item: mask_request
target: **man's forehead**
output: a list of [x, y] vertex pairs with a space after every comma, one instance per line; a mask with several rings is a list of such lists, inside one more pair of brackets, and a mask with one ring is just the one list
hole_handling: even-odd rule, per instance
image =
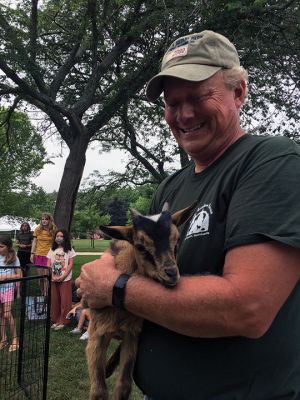
[[171, 77], [164, 78], [163, 85], [163, 91], [164, 99], [167, 100], [169, 96], [177, 93], [182, 95], [183, 93], [186, 94], [191, 93], [191, 94], [195, 93], [199, 94], [200, 91], [202, 96], [203, 95], [209, 94], [215, 87], [220, 85], [221, 81], [220, 76], [215, 76], [216, 74], [214, 76], [204, 81], [197, 82], [193, 82]]

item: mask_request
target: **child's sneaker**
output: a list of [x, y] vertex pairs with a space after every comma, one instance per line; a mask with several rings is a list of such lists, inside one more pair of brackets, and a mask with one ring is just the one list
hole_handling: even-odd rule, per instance
[[63, 324], [57, 324], [55, 328], [54, 326], [54, 330], [57, 331], [62, 329], [66, 326]]
[[83, 333], [79, 339], [82, 340], [87, 340], [89, 338], [89, 334], [87, 330], [85, 333]]
[[75, 329], [74, 327], [74, 329], [70, 331], [70, 333], [75, 334], [80, 334], [81, 333], [81, 329], [80, 329], [76, 327]]

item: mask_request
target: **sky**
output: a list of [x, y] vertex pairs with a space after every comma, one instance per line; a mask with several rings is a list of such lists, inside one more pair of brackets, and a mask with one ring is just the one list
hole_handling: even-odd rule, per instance
[[[86, 156], [86, 163], [83, 175], [82, 181], [95, 170], [102, 173], [106, 173], [109, 170], [113, 170], [119, 172], [123, 172], [126, 159], [126, 153], [117, 150], [107, 153], [103, 153], [99, 154], [98, 150], [92, 149], [88, 149]], [[62, 151], [62, 157], [54, 157], [52, 160], [55, 164], [46, 164], [39, 176], [31, 180], [35, 184], [42, 187], [47, 192], [58, 191], [66, 159], [68, 155], [68, 151], [65, 147]], [[49, 140], [45, 142], [45, 148], [50, 156], [55, 154], [57, 151], [57, 146]]]

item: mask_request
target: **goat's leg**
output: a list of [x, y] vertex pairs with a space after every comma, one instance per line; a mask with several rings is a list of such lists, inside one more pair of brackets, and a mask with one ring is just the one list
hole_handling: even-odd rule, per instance
[[89, 338], [86, 350], [87, 361], [90, 379], [90, 393], [89, 400], [108, 400], [108, 393], [105, 378], [105, 374], [106, 356], [107, 350], [110, 340], [110, 335], [103, 335], [99, 336], [94, 332], [92, 332]]
[[121, 344], [119, 372], [115, 387], [114, 396], [114, 400], [127, 400], [129, 397], [132, 389], [133, 371], [135, 363], [136, 358], [138, 341], [138, 337], [130, 334], [125, 334]]
[[110, 357], [106, 364], [106, 378], [109, 378], [115, 370], [119, 364], [120, 360], [120, 354], [121, 344], [119, 344], [115, 351], [113, 353]]

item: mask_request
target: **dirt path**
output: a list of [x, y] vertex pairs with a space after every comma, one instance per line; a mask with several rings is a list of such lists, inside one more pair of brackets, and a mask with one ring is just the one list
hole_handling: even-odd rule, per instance
[[93, 255], [98, 256], [96, 255], [101, 255], [104, 253], [102, 252], [77, 252], [75, 249], [76, 255]]

